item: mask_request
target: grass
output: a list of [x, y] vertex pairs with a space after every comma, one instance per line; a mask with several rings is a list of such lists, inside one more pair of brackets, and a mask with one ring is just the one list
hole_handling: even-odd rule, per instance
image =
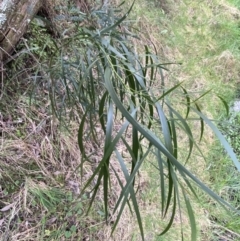
[[[94, 165], [85, 167], [83, 177], [80, 172], [79, 167], [81, 158], [76, 135], [79, 126], [78, 121], [81, 117], [75, 112], [75, 119], [69, 122], [67, 126], [52, 117], [51, 106], [47, 95], [43, 95], [43, 90], [37, 92], [30, 102], [29, 95], [31, 91], [30, 86], [20, 79], [13, 81], [6, 81], [3, 86], [0, 107], [1, 142], [0, 149], [0, 241], [15, 240], [22, 241], [33, 240], [105, 240], [110, 236], [111, 226], [105, 224], [104, 217], [103, 201], [100, 195], [87, 216], [86, 214], [90, 199], [89, 189], [80, 198], [79, 194], [83, 182], [91, 175], [95, 162], [98, 162], [101, 150], [88, 141], [88, 150]], [[131, 218], [129, 214], [123, 213], [123, 219], [130, 224], [123, 226], [122, 220], [115, 236], [128, 241], [131, 233]], [[119, 194], [119, 188], [116, 184], [111, 195], [113, 199]]]
[[[74, 110], [74, 119], [68, 125], [69, 133], [61, 123], [52, 117], [51, 106], [48, 98], [41, 89], [32, 99], [33, 104], [29, 106], [29, 85], [21, 79], [17, 81], [4, 83], [0, 107], [1, 142], [0, 151], [0, 210], [0, 240], [108, 240], [112, 228], [104, 223], [103, 201], [100, 194], [90, 213], [86, 217], [87, 205], [90, 201], [87, 190], [83, 197], [78, 196], [82, 181], [81, 173], [75, 170], [79, 167], [81, 158], [76, 141], [76, 134], [81, 114]], [[131, 15], [135, 26], [145, 32], [158, 49], [164, 62], [181, 63], [167, 66], [170, 71], [165, 73], [168, 84], [176, 83], [180, 80], [184, 80], [184, 85], [194, 94], [201, 95], [205, 90], [213, 89], [214, 94], [220, 94], [230, 103], [235, 96], [235, 87], [238, 80], [239, 66], [239, 49], [238, 9], [230, 5], [225, 1], [216, 0], [210, 1], [148, 1], [138, 0]], [[195, 173], [201, 173], [201, 178], [215, 190], [235, 205], [239, 205], [238, 196], [239, 175], [232, 166], [210, 132], [201, 144], [208, 161], [204, 161], [196, 152], [193, 160], [188, 165]], [[143, 211], [144, 226], [146, 230], [146, 240], [180, 240], [181, 225], [179, 215], [174, 221], [174, 228], [163, 237], [157, 237], [167, 222], [159, 220], [160, 208], [160, 199], [156, 190], [158, 184], [157, 171], [153, 168], [150, 157], [148, 162], [144, 165], [139, 182], [139, 190], [138, 194]], [[220, 240], [239, 240], [239, 218], [230, 216], [220, 207], [199, 191], [199, 202], [192, 198], [194, 208], [197, 214], [199, 240], [207, 241]], [[123, 215], [118, 229], [114, 235], [113, 240], [140, 240], [140, 234], [131, 216], [126, 211]], [[219, 99], [210, 93], [201, 104], [207, 113], [219, 120], [225, 116], [224, 108]], [[185, 209], [182, 214], [185, 240], [190, 240], [190, 230]], [[98, 161], [98, 150], [89, 140], [88, 149], [92, 156], [93, 163]], [[85, 166], [83, 179], [87, 179], [92, 173], [92, 166]], [[113, 189], [113, 199], [119, 192], [117, 184]], [[184, 139], [181, 154], [184, 156]], [[172, 100], [177, 97], [172, 96]]]
[[[180, 65], [172, 65], [167, 67], [171, 70], [167, 79], [170, 81], [179, 80], [183, 80], [186, 87], [191, 90], [193, 94], [199, 93], [200, 94], [207, 90], [212, 89], [212, 92], [204, 98], [204, 102], [199, 103], [203, 106], [206, 113], [219, 121], [226, 119], [226, 112], [221, 102], [216, 95], [222, 95], [229, 104], [236, 96], [235, 90], [238, 83], [239, 63], [239, 31], [238, 22], [239, 11], [236, 6], [232, 5], [226, 1], [184, 1], [178, 2], [168, 1], [164, 1], [164, 9], [159, 8], [159, 2], [155, 1], [146, 2], [144, 1], [137, 1], [134, 11], [134, 15], [137, 19], [136, 26], [140, 26], [141, 31], [145, 31], [168, 62], [183, 63]], [[207, 158], [206, 161], [196, 153], [195, 159], [189, 164], [190, 168], [198, 174], [211, 187], [236, 206], [240, 205], [236, 197], [229, 197], [229, 189], [233, 188], [236, 191], [230, 191], [238, 194], [239, 186], [239, 175], [234, 169], [231, 162], [227, 159], [219, 146], [210, 132], [205, 138], [202, 147], [203, 151]], [[204, 195], [199, 192], [199, 201], [195, 201], [194, 207], [198, 214], [199, 236], [199, 240], [240, 240], [239, 235], [239, 217], [233, 217], [223, 209], [217, 206]], [[156, 191], [156, 181], [151, 181], [146, 190], [144, 196], [148, 199], [155, 200], [148, 207], [144, 213], [145, 224], [150, 233], [155, 233], [163, 228], [164, 223], [159, 221], [155, 215], [157, 211], [155, 206], [156, 200], [159, 200]], [[171, 232], [162, 238], [155, 235], [152, 236], [150, 240], [179, 240], [181, 228], [176, 219], [176, 228]], [[146, 176], [153, 177], [152, 169], [152, 165], [146, 165]], [[188, 224], [184, 228], [184, 232], [188, 235], [186, 231]], [[186, 240], [190, 240], [190, 236], [185, 236]], [[211, 142], [212, 144], [211, 150], [208, 149]]]
[[[87, 195], [78, 198], [81, 180], [80, 174], [76, 170], [80, 163], [80, 154], [76, 140], [77, 137], [73, 135], [78, 127], [77, 123], [70, 123], [68, 127], [71, 132], [71, 134], [63, 127], [61, 127], [62, 131], [58, 131], [60, 124], [51, 118], [49, 100], [46, 98], [42, 98], [42, 93], [35, 97], [35, 104], [29, 105], [29, 86], [22, 81], [4, 83], [2, 91], [0, 125], [1, 123], [0, 166], [0, 211], [1, 229], [0, 227], [0, 241], [11, 240], [80, 240], [91, 237], [92, 240], [104, 239], [104, 233], [101, 234], [101, 228], [95, 229], [103, 226], [103, 217], [97, 212], [101, 210], [100, 200], [96, 205], [93, 213], [88, 217], [84, 215], [86, 211]], [[11, 100], [8, 96], [12, 96]]]
[[[167, 67], [171, 70], [168, 77], [169, 82], [176, 80], [184, 80], [184, 85], [194, 93], [201, 93], [212, 88], [212, 92], [204, 98], [199, 105], [204, 106], [204, 110], [214, 118], [219, 121], [226, 118], [226, 113], [223, 106], [216, 95], [221, 95], [230, 104], [236, 95], [235, 89], [238, 83], [239, 63], [239, 32], [239, 24], [238, 17], [240, 12], [237, 8], [226, 1], [175, 1], [160, 1], [165, 7], [159, 9], [159, 2], [155, 1], [138, 1], [135, 7], [135, 16], [138, 20], [135, 26], [140, 26], [141, 30], [145, 29], [151, 39], [159, 50], [166, 62], [181, 63], [181, 65], [171, 65]], [[240, 175], [232, 166], [231, 162], [227, 159], [219, 146], [215, 141], [211, 133], [204, 139], [202, 146], [203, 151], [207, 158], [206, 162], [196, 153], [195, 159], [189, 164], [190, 168], [198, 174], [211, 187], [236, 206], [240, 206], [236, 200], [238, 195], [229, 197], [229, 190], [238, 188]], [[239, 240], [239, 217], [233, 217], [226, 212], [221, 207], [217, 206], [204, 195], [199, 192], [199, 201], [193, 200], [194, 204], [194, 209], [198, 217], [199, 233], [199, 240]], [[149, 215], [148, 210], [152, 208], [146, 208], [145, 219], [146, 225], [151, 233], [156, 231], [154, 227], [158, 226], [157, 230], [161, 230], [163, 223], [154, 217], [154, 211]], [[176, 222], [177, 228], [162, 238], [155, 236], [151, 240], [178, 240], [180, 233], [180, 226]], [[154, 194], [154, 183], [149, 185], [145, 195], [148, 198]], [[145, 170], [151, 178], [152, 176], [152, 166], [148, 165]], [[188, 235], [187, 227], [184, 227], [184, 232]], [[159, 200], [156, 196], [151, 200]], [[209, 144], [213, 145], [209, 151]], [[190, 240], [189, 236], [186, 236], [186, 240]], [[155, 202], [151, 206], [158, 205]], [[237, 193], [238, 189], [232, 192]], [[196, 160], [198, 164], [196, 167]]]

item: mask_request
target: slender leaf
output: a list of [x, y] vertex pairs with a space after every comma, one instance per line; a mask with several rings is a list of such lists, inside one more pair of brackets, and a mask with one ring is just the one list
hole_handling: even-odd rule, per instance
[[197, 240], [197, 236], [196, 223], [195, 218], [192, 207], [189, 200], [184, 191], [183, 190], [183, 194], [187, 209], [189, 218], [190, 219], [191, 231], [191, 239], [192, 241], [196, 241]]

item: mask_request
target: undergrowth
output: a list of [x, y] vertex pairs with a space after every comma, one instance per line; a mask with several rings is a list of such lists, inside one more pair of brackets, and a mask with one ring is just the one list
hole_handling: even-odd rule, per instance
[[[112, 132], [107, 130], [109, 137], [104, 143], [104, 126], [109, 124], [119, 113], [114, 118], [110, 100], [115, 97], [113, 90], [109, 98], [104, 93], [106, 85], [111, 90], [108, 80], [114, 77], [113, 83], [122, 87], [116, 89], [120, 94], [122, 104], [131, 103], [127, 110], [132, 112], [134, 119], [134, 105], [139, 104], [142, 109], [138, 116], [138, 121], [143, 120], [142, 124], [153, 125], [159, 139], [164, 137], [159, 131], [164, 123], [163, 116], [160, 121], [151, 112], [151, 106], [155, 104], [150, 95], [143, 101], [146, 96], [144, 84], [138, 84], [139, 76], [125, 63], [137, 63], [138, 56], [126, 54], [129, 49], [137, 49], [150, 64], [146, 68], [138, 64], [147, 78], [152, 79], [153, 60], [158, 57], [151, 54], [156, 48], [160, 54], [159, 63], [165, 62], [169, 65], [158, 65], [162, 70], [153, 85], [153, 93], [160, 94], [182, 81], [183, 89], [169, 94], [169, 101], [176, 104], [176, 109], [185, 116], [186, 108], [179, 105], [192, 100], [198, 111], [204, 107], [206, 113], [216, 118], [225, 115], [218, 94], [230, 102], [234, 96], [234, 88], [238, 78], [238, 29], [236, 17], [240, 15], [236, 9], [230, 8], [226, 2], [216, 0], [212, 2], [202, 1], [136, 1], [131, 17], [126, 19], [126, 25], [110, 29], [114, 22], [121, 20], [121, 15], [118, 11], [103, 9], [92, 11], [89, 23], [85, 18], [86, 14], [73, 6], [60, 9], [68, 12], [57, 21], [65, 28], [60, 39], [52, 35], [42, 22], [35, 21], [16, 50], [16, 60], [8, 63], [7, 77], [1, 87], [0, 120], [1, 130], [0, 171], [0, 227], [2, 240], [108, 240], [111, 234], [111, 229], [118, 218], [118, 212], [114, 213], [118, 197], [122, 195], [122, 202], [130, 206], [126, 201], [129, 196], [134, 200], [133, 190], [122, 192], [122, 185], [127, 184], [137, 189], [136, 196], [138, 203], [130, 207], [136, 211], [138, 207], [142, 209], [142, 223], [136, 223], [128, 211], [120, 212], [121, 218], [112, 239], [117, 240], [141, 240], [138, 227], [143, 227], [146, 240], [180, 240], [180, 235], [184, 234], [185, 240], [193, 240], [196, 235], [198, 240], [239, 240], [239, 216], [230, 216], [216, 203], [196, 188], [198, 201], [187, 190], [184, 175], [178, 180], [184, 193], [178, 196], [175, 184], [173, 197], [165, 179], [160, 180], [166, 184], [164, 192], [174, 202], [163, 205], [164, 193], [156, 192], [159, 187], [159, 174], [162, 166], [157, 167], [156, 156], [165, 163], [165, 161], [155, 149], [151, 149], [136, 130], [129, 128], [118, 144], [112, 165], [106, 172], [101, 166], [105, 154], [111, 146], [112, 137], [116, 140], [118, 131], [124, 126], [122, 120], [117, 121]], [[209, 129], [205, 129], [201, 147], [207, 160], [196, 152], [192, 153], [192, 159], [188, 160], [187, 167], [196, 174], [215, 191], [237, 208], [239, 204], [239, 175], [213, 137]], [[178, 154], [182, 160], [188, 159], [187, 143], [191, 143], [191, 138], [184, 135], [180, 124]], [[134, 38], [132, 43], [127, 43], [126, 39], [114, 49], [122, 30], [128, 36], [140, 35], [140, 39]], [[237, 150], [238, 138], [232, 139], [233, 126], [223, 126], [233, 147]], [[173, 217], [166, 210], [175, 210], [177, 196], [179, 201], [188, 203]], [[200, 125], [190, 120], [189, 126], [194, 129], [193, 136], [199, 138]], [[149, 155], [139, 172], [133, 160], [142, 162], [149, 149]], [[191, 207], [197, 215], [198, 230], [195, 230]], [[211, 88], [216, 95], [208, 94], [200, 102], [198, 98]], [[175, 175], [174, 169], [166, 169], [165, 177]], [[163, 236], [158, 236], [164, 229], [168, 231], [168, 224], [174, 228]], [[136, 177], [129, 181], [128, 177], [134, 172], [139, 173]], [[153, 47], [141, 49], [142, 42]], [[102, 168], [98, 179], [95, 173], [97, 168]], [[239, 119], [234, 117], [232, 121], [236, 128]], [[90, 180], [89, 186], [83, 190], [83, 184]], [[111, 193], [107, 187], [108, 181], [112, 183]], [[88, 207], [94, 197], [93, 207], [88, 211]], [[122, 77], [128, 83], [127, 87], [122, 84]], [[82, 151], [82, 157], [78, 148], [77, 137]], [[167, 221], [160, 221], [161, 212]], [[106, 55], [98, 57], [99, 49]], [[99, 117], [95, 119], [91, 116], [99, 112]], [[111, 34], [107, 31], [100, 32], [109, 26]], [[126, 158], [126, 167], [123, 166], [122, 158]], [[94, 188], [100, 191], [95, 197]], [[92, 103], [93, 109], [89, 111], [88, 106]], [[189, 115], [192, 119], [196, 120], [196, 115]], [[105, 186], [100, 186], [101, 177]], [[169, 105], [164, 107], [171, 113]], [[110, 212], [105, 209], [108, 203]], [[131, 26], [137, 27], [131, 32]], [[191, 228], [188, 217], [190, 213]], [[150, 109], [150, 115], [145, 113]], [[133, 149], [127, 143], [132, 143]], [[142, 148], [137, 147], [141, 142]], [[81, 122], [83, 129], [79, 128]], [[176, 129], [172, 126], [171, 131]]]

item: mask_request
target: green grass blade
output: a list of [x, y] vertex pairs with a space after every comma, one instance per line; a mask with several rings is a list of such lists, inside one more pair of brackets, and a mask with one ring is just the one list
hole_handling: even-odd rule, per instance
[[[132, 163], [131, 172], [132, 173], [135, 167], [136, 163], [137, 162], [133, 160], [138, 160], [138, 155], [140, 147], [140, 145], [138, 137], [138, 132], [133, 126], [132, 133], [132, 152], [134, 156], [134, 159], [132, 159]], [[134, 185], [134, 180], [133, 182], [133, 187]]]
[[[145, 66], [147, 66], [149, 61], [149, 51], [147, 46], [145, 45], [144, 44], [145, 52]], [[146, 79], [147, 72], [147, 68], [145, 68], [144, 72], [144, 76]], [[149, 79], [152, 80], [152, 78]]]
[[191, 184], [186, 176], [183, 172], [180, 172], [189, 189], [191, 190], [197, 200], [198, 199], [200, 198], [198, 196]]
[[105, 92], [100, 101], [99, 106], [99, 113], [98, 111], [99, 116], [99, 120], [102, 128], [104, 132], [105, 133], [106, 133], [106, 129], [104, 121], [104, 112], [105, 102], [108, 95], [108, 94], [109, 93]]
[[173, 194], [173, 192], [175, 192], [174, 190], [173, 181], [171, 173], [172, 173], [171, 170], [171, 163], [169, 161], [169, 159], [167, 164], [168, 166], [168, 195], [167, 199], [166, 206], [164, 214], [164, 217], [166, 217], [166, 215], [170, 206]]
[[155, 104], [155, 105], [157, 109], [157, 110], [160, 120], [162, 131], [165, 143], [165, 147], [167, 148], [170, 153], [174, 153], [173, 152], [172, 140], [169, 128], [168, 122], [161, 106], [157, 101]]
[[[104, 200], [105, 214], [105, 218], [107, 221], [108, 213], [108, 190], [109, 172], [109, 164], [111, 153], [110, 155], [106, 155], [109, 158], [106, 158], [106, 160], [101, 170], [103, 177], [103, 184]], [[113, 111], [113, 106], [112, 102], [110, 102], [108, 110], [107, 118], [106, 131], [105, 139], [104, 152], [104, 156], [107, 152], [110, 146], [111, 146], [112, 138], [113, 119], [114, 116]]]
[[193, 145], [195, 144], [192, 132], [189, 126], [183, 117], [167, 103], [168, 108], [169, 108], [174, 115], [176, 115], [178, 119], [182, 124], [184, 128], [185, 133], [188, 135], [189, 144], [189, 148], [188, 155], [186, 159], [186, 163], [188, 161], [191, 155], [193, 149]]
[[195, 218], [192, 207], [189, 200], [184, 191], [183, 189], [183, 194], [185, 202], [187, 209], [188, 214], [191, 228], [191, 241], [196, 241], [197, 239], [197, 234], [196, 223]]
[[170, 108], [168, 108], [169, 110], [170, 119], [169, 122], [171, 126], [171, 133], [173, 145], [173, 154], [176, 159], [178, 158], [178, 142], [176, 129], [175, 122], [173, 116], [173, 114]]
[[[201, 127], [200, 136], [200, 140], [198, 141], [201, 141], [203, 136], [204, 130], [204, 122], [202, 118], [200, 116], [200, 123]], [[196, 102], [195, 105], [198, 111], [201, 112], [201, 110], [198, 104]]]
[[172, 214], [170, 220], [167, 226], [159, 235], [160, 236], [164, 235], [171, 227], [173, 223], [176, 211], [176, 195], [174, 191], [173, 204]]
[[164, 176], [163, 159], [161, 157], [161, 152], [158, 150], [156, 150], [156, 154], [158, 166], [160, 174], [159, 177], [160, 175], [160, 181], [161, 197], [161, 205], [162, 217], [164, 217], [165, 204], [166, 200], [166, 196], [165, 183]]
[[[117, 171], [115, 169], [113, 165], [111, 164], [110, 163], [112, 170], [113, 170], [115, 175], [116, 175], [118, 182], [122, 190], [124, 188], [123, 183], [122, 183]], [[132, 215], [133, 213], [128, 197], [127, 200], [126, 198], [127, 204]], [[113, 229], [112, 234], [114, 231]], [[117, 227], [117, 224], [116, 225]]]
[[181, 86], [182, 89], [185, 95], [186, 101], [187, 111], [185, 119], [187, 119], [189, 114], [190, 108], [190, 98], [188, 93], [185, 88]]
[[[141, 216], [140, 214], [138, 205], [135, 193], [132, 185], [129, 185], [129, 189], [127, 190], [126, 191], [124, 195], [127, 197], [129, 192], [133, 205], [137, 219], [141, 235], [143, 241], [144, 239], [144, 234], [142, 222]], [[127, 170], [126, 166], [123, 159], [122, 158], [119, 152], [116, 149], [115, 153], [116, 151], [117, 158], [121, 166], [121, 168], [124, 174], [125, 178], [127, 182], [129, 181], [130, 177]], [[127, 201], [123, 200], [122, 205], [124, 205], [125, 207], [126, 202]], [[118, 215], [120, 218], [121, 214], [121, 213], [119, 213]], [[121, 195], [120, 198], [118, 199], [121, 199]]]
[[212, 91], [212, 89], [211, 89], [207, 91], [203, 93], [203, 94], [193, 101], [193, 103], [197, 102], [197, 101]]
[[171, 88], [167, 91], [163, 93], [160, 97], [155, 100], [155, 102], [165, 99], [163, 98], [166, 97], [168, 95], [180, 86], [182, 86], [180, 85], [184, 82], [183, 81], [179, 83], [178, 84]]
[[83, 116], [79, 127], [78, 134], [78, 145], [81, 152], [82, 156], [81, 164], [80, 165], [81, 177], [83, 177], [83, 165], [86, 157], [84, 145], [84, 141], [83, 139], [84, 135], [83, 130], [84, 132], [84, 126], [86, 119], [87, 113], [88, 115], [88, 110], [86, 110], [84, 115]]
[[98, 177], [97, 182], [93, 189], [93, 192], [90, 203], [89, 202], [88, 208], [86, 214], [88, 214], [91, 208], [96, 197], [96, 195], [99, 189], [101, 182], [102, 177], [102, 173], [100, 172]]
[[227, 113], [227, 116], [229, 116], [229, 107], [227, 103], [221, 96], [217, 95], [216, 95], [222, 102], [223, 103]]

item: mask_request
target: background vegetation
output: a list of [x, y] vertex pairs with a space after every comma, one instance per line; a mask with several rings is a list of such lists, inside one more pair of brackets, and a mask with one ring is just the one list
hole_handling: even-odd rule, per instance
[[[87, 216], [87, 208], [93, 195], [88, 188], [78, 196], [83, 189], [82, 185], [93, 175], [109, 145], [110, 136], [116, 136], [123, 124], [120, 118], [115, 124], [112, 132], [107, 132], [109, 139], [102, 143], [104, 133], [100, 128], [113, 120], [110, 103], [104, 93], [105, 88], [101, 81], [110, 77], [109, 68], [115, 67], [116, 63], [125, 67], [114, 68], [116, 82], [125, 95], [121, 95], [123, 104], [127, 104], [126, 97], [130, 96], [130, 108], [133, 112], [135, 102], [149, 110], [150, 115], [139, 115], [143, 123], [152, 125], [159, 138], [165, 137], [158, 131], [164, 123], [162, 116], [160, 127], [155, 115], [151, 114], [152, 95], [146, 96], [138, 83], [126, 78], [128, 84], [127, 88], [122, 85], [120, 76], [133, 76], [133, 80], [138, 80], [138, 76], [126, 64], [125, 60], [128, 49], [138, 50], [139, 56], [130, 55], [128, 61], [133, 67], [145, 52], [149, 59], [149, 80], [153, 68], [160, 68], [153, 86], [155, 94], [165, 91], [182, 81], [183, 89], [169, 92], [168, 100], [180, 114], [186, 114], [186, 96], [195, 101], [211, 88], [211, 93], [204, 96], [197, 106], [210, 116], [220, 122], [220, 127], [238, 154], [238, 140], [233, 136], [237, 131], [238, 115], [231, 114], [227, 118], [225, 109], [217, 95], [223, 96], [229, 104], [234, 99], [238, 78], [239, 47], [238, 42], [239, 31], [238, 22], [239, 11], [238, 7], [222, 1], [203, 2], [185, 1], [180, 2], [162, 1], [138, 1], [135, 4], [129, 17], [124, 19], [123, 29], [107, 28], [114, 24], [113, 16], [119, 16], [115, 21], [121, 21], [121, 15], [116, 12], [109, 12], [105, 9], [96, 11], [86, 8], [84, 13], [75, 6], [58, 5], [56, 10], [57, 24], [61, 37], [57, 37], [50, 27], [52, 19], [42, 10], [31, 24], [29, 30], [16, 49], [16, 60], [6, 63], [7, 73], [1, 88], [1, 138], [1, 210], [0, 223], [2, 240], [105, 240], [109, 238], [116, 216], [112, 216], [107, 224], [104, 220], [106, 215], [104, 204], [108, 204], [111, 213], [121, 192], [121, 185], [127, 178], [122, 173], [118, 154], [127, 160], [126, 167], [133, 172], [138, 169], [129, 162], [135, 158], [141, 161], [148, 147], [147, 142], [143, 142], [141, 152], [137, 152], [133, 144], [141, 140], [141, 136], [134, 137], [134, 130], [128, 129], [122, 141], [118, 143], [118, 151], [112, 161], [113, 168], [101, 173], [102, 177], [111, 178], [112, 187], [108, 200], [104, 200], [101, 192], [108, 191], [105, 186], [98, 186], [98, 181], [93, 178], [91, 185], [97, 184], [99, 191]], [[193, 239], [188, 222], [189, 206], [183, 207], [181, 217], [178, 213], [173, 220], [174, 229], [163, 236], [159, 236], [171, 219], [171, 211], [164, 220], [160, 221], [162, 196], [156, 190], [159, 185], [159, 172], [154, 166], [154, 150], [145, 160], [135, 182], [137, 190], [136, 197], [141, 213], [146, 240], [178, 240], [183, 229], [185, 241]], [[194, 150], [186, 166], [222, 197], [236, 207], [239, 207], [239, 174], [213, 136], [209, 128], [205, 130], [200, 146], [205, 158]], [[239, 240], [239, 217], [230, 215], [221, 207], [195, 187], [198, 200], [192, 195], [188, 195], [196, 215], [198, 229], [197, 240]], [[139, 226], [128, 210], [124, 210], [112, 240], [140, 240]], [[109, 49], [108, 37], [99, 40], [95, 29], [107, 29], [106, 33], [111, 32], [111, 40], [118, 43], [122, 30], [127, 35], [139, 35], [140, 39], [132, 38], [132, 42], [114, 45]], [[189, 135], [178, 129], [179, 133], [178, 158], [184, 160], [188, 155]], [[187, 124], [194, 129], [193, 137], [198, 139], [201, 132], [201, 125], [191, 121]], [[77, 131], [81, 151], [87, 161], [83, 167], [77, 143]], [[94, 111], [99, 107], [99, 120], [93, 119]], [[88, 105], [95, 102], [95, 106], [91, 106], [91, 112], [85, 115]], [[147, 70], [147, 58], [142, 66], [143, 72]], [[105, 58], [96, 57], [100, 48]], [[152, 65], [151, 59], [160, 64], [171, 63], [167, 65]], [[184, 195], [179, 195], [179, 200], [184, 203]], [[159, 59], [153, 54], [156, 47]], [[173, 203], [168, 205], [170, 209], [175, 206], [173, 197]], [[105, 106], [110, 106], [110, 111], [105, 112]], [[153, 46], [143, 50], [144, 45]], [[133, 143], [131, 148], [124, 143]], [[116, 113], [116, 117], [121, 117], [121, 113]], [[162, 98], [164, 92], [156, 98]], [[166, 193], [170, 191], [165, 185]], [[196, 118], [195, 114], [188, 117]]]

